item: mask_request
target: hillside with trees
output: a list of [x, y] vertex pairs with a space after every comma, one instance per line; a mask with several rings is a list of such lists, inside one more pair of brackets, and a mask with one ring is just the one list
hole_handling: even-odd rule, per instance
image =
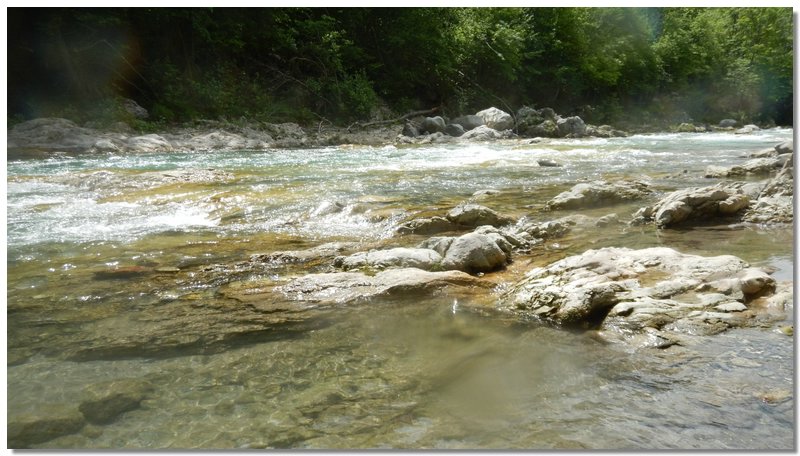
[[129, 97], [150, 111], [149, 122], [165, 124], [217, 118], [263, 121], [329, 122], [340, 124], [374, 118], [381, 112], [399, 113], [436, 107], [447, 117], [496, 106], [512, 112], [524, 105], [578, 115], [592, 123], [632, 122], [659, 125], [685, 121], [716, 122], [723, 118], [763, 124], [791, 125], [793, 120], [793, 33], [791, 8], [101, 8], [8, 8], [8, 108], [11, 121], [54, 115], [81, 121], [122, 116], [118, 100]]

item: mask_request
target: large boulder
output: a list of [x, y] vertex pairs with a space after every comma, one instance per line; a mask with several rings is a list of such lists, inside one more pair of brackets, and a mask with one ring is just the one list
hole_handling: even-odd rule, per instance
[[650, 195], [653, 191], [648, 183], [641, 181], [622, 181], [616, 182], [597, 181], [589, 183], [578, 183], [568, 191], [562, 192], [544, 205], [546, 210], [562, 209], [574, 209], [603, 206], [638, 200]]
[[492, 129], [500, 131], [511, 129], [514, 127], [514, 120], [511, 115], [495, 107], [493, 107], [477, 112], [476, 116], [481, 118], [486, 126]]
[[173, 146], [162, 136], [155, 134], [150, 134], [146, 135], [138, 136], [127, 139], [126, 147], [129, 152], [139, 153], [152, 152], [165, 152], [173, 150]]
[[793, 153], [793, 141], [786, 141], [775, 146], [774, 148], [778, 155]]
[[757, 158], [748, 161], [740, 165], [735, 165], [731, 167], [725, 167], [714, 165], [709, 165], [706, 169], [704, 176], [708, 178], [735, 177], [747, 176], [768, 175], [779, 170], [785, 161], [785, 158], [782, 159], [778, 157], [773, 157]]
[[456, 137], [460, 137], [465, 133], [465, 129], [459, 124], [451, 124], [446, 125], [444, 133], [450, 136]]
[[698, 188], [694, 187], [676, 191], [668, 195], [652, 206], [642, 208], [635, 214], [633, 224], [654, 222], [658, 227], [664, 228], [681, 224], [691, 221], [707, 221], [720, 217], [733, 217], [749, 206], [751, 199], [742, 183], [721, 183], [714, 186]]
[[757, 131], [761, 131], [759, 127], [753, 124], [748, 124], [739, 129], [734, 132], [736, 134], [749, 134]]
[[669, 248], [658, 247], [639, 250], [624, 248], [606, 248], [588, 251], [529, 271], [524, 278], [501, 295], [498, 304], [499, 309], [519, 316], [576, 328], [595, 328], [608, 327], [626, 330], [669, 329], [679, 332], [689, 326], [715, 332], [734, 326], [747, 324], [752, 314], [749, 309], [755, 299], [774, 294], [777, 282], [763, 270], [749, 267], [742, 259], [728, 255], [709, 257], [683, 254]]
[[504, 216], [489, 208], [484, 206], [472, 203], [466, 203], [458, 206], [449, 211], [445, 217], [454, 224], [464, 227], [476, 227], [484, 225], [499, 226], [510, 224], [515, 222], [514, 218]]
[[731, 128], [735, 127], [738, 123], [736, 120], [732, 119], [724, 119], [719, 122], [719, 127], [722, 128]]
[[94, 130], [77, 126], [74, 122], [60, 118], [39, 118], [17, 124], [7, 132], [7, 148], [10, 156], [16, 155], [17, 153], [32, 150], [48, 152], [53, 151], [76, 152], [85, 152], [91, 150], [101, 138], [99, 132]]
[[486, 125], [483, 125], [466, 132], [461, 137], [461, 139], [475, 141], [486, 141], [509, 138], [513, 136], [513, 132], [510, 130], [506, 130], [498, 131]]
[[138, 119], [145, 119], [149, 118], [149, 114], [147, 110], [141, 106], [134, 100], [126, 98], [122, 100], [122, 106], [125, 111], [129, 114]]
[[576, 115], [571, 117], [563, 118], [558, 119], [556, 123], [557, 130], [560, 137], [581, 137], [586, 135], [586, 125], [582, 119]]
[[451, 124], [456, 124], [461, 125], [465, 132], [486, 124], [482, 117], [475, 115], [466, 115], [455, 118], [451, 122]]
[[501, 246], [499, 237], [481, 233], [473, 232], [454, 239], [450, 242], [441, 264], [443, 270], [458, 270], [473, 273], [494, 271], [503, 267], [510, 261], [510, 256]]
[[446, 123], [441, 116], [437, 116], [433, 117], [426, 117], [422, 122], [419, 129], [420, 133], [430, 134], [433, 133], [440, 133], [444, 132], [446, 127]]

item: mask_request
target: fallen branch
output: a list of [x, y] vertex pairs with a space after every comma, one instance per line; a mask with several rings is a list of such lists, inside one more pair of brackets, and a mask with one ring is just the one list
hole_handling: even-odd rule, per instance
[[439, 111], [440, 107], [435, 107], [430, 109], [426, 110], [413, 111], [405, 114], [404, 115], [394, 119], [378, 121], [367, 122], [367, 123], [356, 122], [347, 127], [347, 131], [350, 132], [352, 127], [364, 128], [372, 126], [379, 125], [391, 124], [404, 121], [412, 117], [423, 115], [430, 115], [435, 113]]

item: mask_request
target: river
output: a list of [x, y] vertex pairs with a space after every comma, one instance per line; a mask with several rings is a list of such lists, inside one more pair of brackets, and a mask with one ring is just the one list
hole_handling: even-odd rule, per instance
[[[485, 189], [479, 203], [513, 217], [541, 222], [576, 211], [543, 212], [544, 202], [580, 181], [645, 177], [661, 192], [716, 182], [702, 177], [708, 164], [732, 166], [748, 154], [791, 139], [792, 129], [769, 129], [745, 136], [728, 133], [635, 135], [628, 137], [433, 145], [121, 155], [65, 155], [7, 161], [7, 384], [9, 421], [46, 413], [55, 404], [76, 408], [89, 385], [122, 379], [142, 379], [153, 388], [139, 404], [108, 423], [87, 423], [74, 432], [31, 444], [36, 448], [215, 449], [243, 448], [672, 449], [790, 449], [794, 447], [794, 341], [772, 326], [730, 330], [688, 347], [643, 350], [603, 341], [592, 332], [576, 333], [511, 320], [491, 312], [493, 294], [376, 300], [310, 312], [294, 324], [254, 330], [234, 339], [215, 337], [217, 312], [236, 312], [222, 290], [232, 282], [270, 278], [277, 281], [328, 268], [328, 264], [267, 266], [257, 271], [235, 268], [254, 254], [303, 249], [337, 241], [363, 248], [416, 245], [422, 237], [395, 235], [394, 228], [411, 217], [439, 215]], [[515, 260], [506, 271], [486, 275], [501, 283], [517, 281], [527, 269], [591, 248], [668, 246], [686, 253], [706, 255], [734, 254], [756, 266], [771, 267], [777, 280], [793, 280], [792, 227], [708, 226], [677, 230], [613, 225], [575, 234]], [[175, 340], [195, 339], [161, 351], [161, 339], [139, 340], [155, 325], [169, 325], [163, 315], [210, 312], [200, 329], [174, 325]], [[644, 202], [579, 211], [593, 217], [614, 213], [625, 222]], [[539, 167], [542, 159], [557, 161], [562, 167]], [[127, 349], [103, 351], [105, 340]]]

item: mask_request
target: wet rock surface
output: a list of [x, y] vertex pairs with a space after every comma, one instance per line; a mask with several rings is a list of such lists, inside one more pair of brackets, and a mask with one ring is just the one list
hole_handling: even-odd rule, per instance
[[588, 329], [613, 326], [627, 330], [641, 331], [648, 328], [669, 332], [716, 332], [732, 327], [751, 324], [752, 309], [758, 307], [764, 298], [775, 295], [776, 281], [761, 269], [749, 267], [747, 263], [734, 256], [705, 257], [684, 254], [669, 248], [652, 248], [637, 250], [622, 248], [604, 248], [585, 252], [530, 271], [499, 298], [498, 308], [524, 318], [532, 318], [558, 325]]
[[578, 183], [571, 189], [556, 196], [545, 204], [546, 210], [565, 209], [574, 209], [612, 205], [618, 203], [642, 199], [649, 195], [653, 192], [650, 185], [643, 181], [622, 181], [616, 182], [597, 181], [589, 183]]
[[88, 421], [94, 424], [108, 424], [126, 412], [136, 409], [155, 388], [147, 381], [135, 379], [121, 379], [108, 382], [89, 385], [85, 391], [87, 398], [81, 402], [79, 409]]
[[7, 424], [7, 440], [8, 448], [30, 448], [40, 443], [77, 432], [86, 425], [86, 420], [83, 414], [74, 405], [66, 404], [47, 404], [47, 406], [22, 414], [11, 415]]
[[689, 221], [705, 221], [719, 217], [732, 217], [747, 207], [750, 203], [750, 198], [743, 190], [744, 185], [740, 183], [729, 184], [721, 183], [714, 186], [700, 188], [694, 187], [673, 192], [654, 205], [640, 209], [634, 216], [634, 223], [639, 224], [653, 222], [659, 227], [669, 227]]

